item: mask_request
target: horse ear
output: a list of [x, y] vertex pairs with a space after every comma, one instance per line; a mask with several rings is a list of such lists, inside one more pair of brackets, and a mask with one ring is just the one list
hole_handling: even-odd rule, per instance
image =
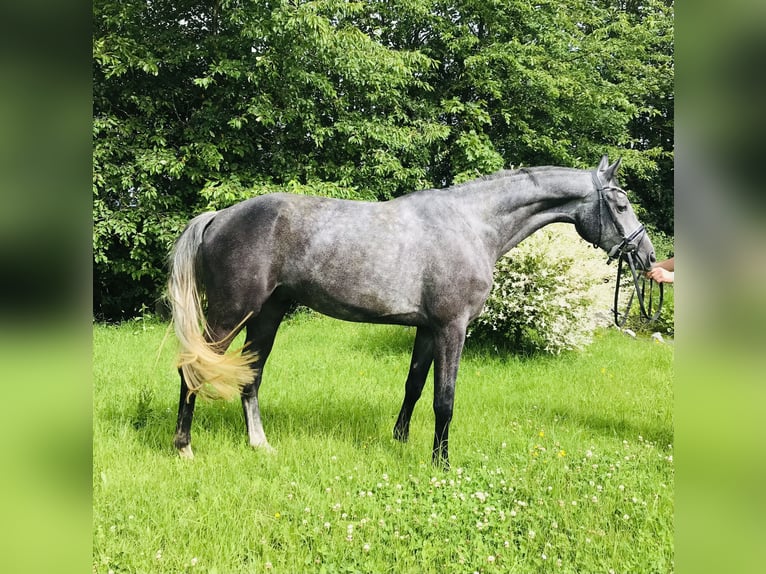
[[608, 155], [604, 154], [601, 159], [597, 169], [600, 173], [601, 172], [607, 169], [608, 163]]
[[[605, 169], [606, 181], [614, 178], [621, 164], [622, 159], [620, 156], [616, 162]], [[602, 161], [603, 163], [603, 158]]]

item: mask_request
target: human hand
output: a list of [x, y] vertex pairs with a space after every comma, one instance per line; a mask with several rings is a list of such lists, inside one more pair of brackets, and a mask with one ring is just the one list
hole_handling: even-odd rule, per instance
[[674, 283], [674, 271], [669, 271], [659, 266], [655, 267], [646, 273], [646, 277], [655, 281], [658, 283], [664, 283], [662, 282], [670, 283]]

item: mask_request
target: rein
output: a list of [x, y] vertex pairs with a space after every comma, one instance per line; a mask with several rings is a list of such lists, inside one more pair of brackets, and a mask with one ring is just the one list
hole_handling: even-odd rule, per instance
[[[660, 315], [663, 303], [664, 289], [664, 284], [659, 282], [659, 296], [655, 310], [653, 310], [653, 296], [654, 282], [640, 275], [637, 271], [635, 265], [635, 256], [631, 251], [620, 255], [617, 271], [613, 310], [615, 325], [621, 328], [626, 322], [635, 296], [638, 295], [639, 306], [642, 319], [649, 323], [656, 321]], [[627, 262], [631, 271], [634, 289], [630, 294], [624, 312], [620, 313], [619, 308], [619, 298], [623, 265]], [[646, 287], [649, 282], [648, 293]]]
[[[601, 181], [597, 171], [593, 171], [592, 176], [599, 198], [599, 239], [594, 246], [598, 247], [601, 242], [603, 229], [602, 215], [605, 204], [617, 231], [623, 236], [623, 240], [609, 251], [607, 263], [618, 260], [613, 312], [615, 324], [620, 328], [625, 324], [635, 296], [638, 295], [639, 308], [642, 319], [650, 323], [656, 321], [660, 315], [663, 301], [664, 291], [663, 284], [659, 282], [659, 297], [655, 311], [653, 308], [653, 282], [642, 276], [636, 269], [636, 263], [637, 257], [635, 251], [639, 240], [645, 232], [644, 225], [639, 225], [631, 234], [626, 234], [609, 204], [606, 200], [603, 193], [605, 189], [618, 191], [627, 195], [624, 190], [616, 186], [605, 186]], [[630, 294], [624, 313], [619, 312], [619, 297], [623, 267], [626, 261], [631, 271], [634, 289]], [[650, 283], [647, 291], [646, 287], [646, 281]]]

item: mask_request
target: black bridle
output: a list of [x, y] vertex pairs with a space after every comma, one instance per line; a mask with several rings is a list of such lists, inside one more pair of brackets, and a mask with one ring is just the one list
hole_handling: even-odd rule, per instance
[[[599, 212], [599, 237], [595, 247], [599, 247], [601, 242], [603, 229], [602, 214], [605, 205], [617, 231], [622, 235], [622, 241], [613, 247], [608, 253], [608, 263], [614, 260], [618, 260], [613, 312], [615, 324], [621, 328], [626, 321], [635, 296], [637, 295], [642, 319], [648, 322], [653, 322], [659, 318], [662, 306], [664, 293], [663, 284], [659, 282], [659, 297], [655, 311], [653, 311], [653, 282], [635, 270], [638, 257], [636, 253], [639, 242], [647, 230], [640, 223], [637, 228], [629, 234], [626, 234], [613, 209], [604, 196], [604, 190], [611, 190], [627, 195], [626, 191], [616, 186], [603, 185], [597, 171], [593, 171], [592, 178], [598, 194]], [[631, 293], [624, 311], [620, 314], [619, 307], [619, 298], [622, 272], [625, 262], [629, 266], [633, 279], [634, 289]], [[649, 285], [647, 290], [647, 281]]]
[[599, 247], [602, 239], [603, 227], [603, 210], [605, 206], [611, 217], [612, 222], [616, 229], [623, 237], [621, 242], [613, 247], [608, 253], [609, 261], [617, 259], [628, 253], [635, 251], [641, 238], [645, 233], [645, 229], [643, 225], [639, 224], [637, 228], [629, 234], [626, 234], [625, 230], [620, 222], [611, 205], [606, 199], [604, 195], [605, 190], [615, 191], [623, 194], [627, 196], [627, 192], [621, 188], [616, 186], [606, 185], [602, 183], [597, 171], [592, 172], [592, 178], [595, 185], [599, 201], [599, 237], [597, 242], [594, 246]]

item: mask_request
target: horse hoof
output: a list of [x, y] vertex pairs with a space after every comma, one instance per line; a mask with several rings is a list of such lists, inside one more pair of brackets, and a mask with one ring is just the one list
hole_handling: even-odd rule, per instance
[[194, 454], [193, 453], [190, 444], [178, 449], [178, 453], [181, 458], [189, 459], [193, 459], [194, 458]]
[[393, 434], [393, 438], [397, 441], [401, 443], [407, 443], [408, 441], [408, 432], [404, 432], [395, 430]]

